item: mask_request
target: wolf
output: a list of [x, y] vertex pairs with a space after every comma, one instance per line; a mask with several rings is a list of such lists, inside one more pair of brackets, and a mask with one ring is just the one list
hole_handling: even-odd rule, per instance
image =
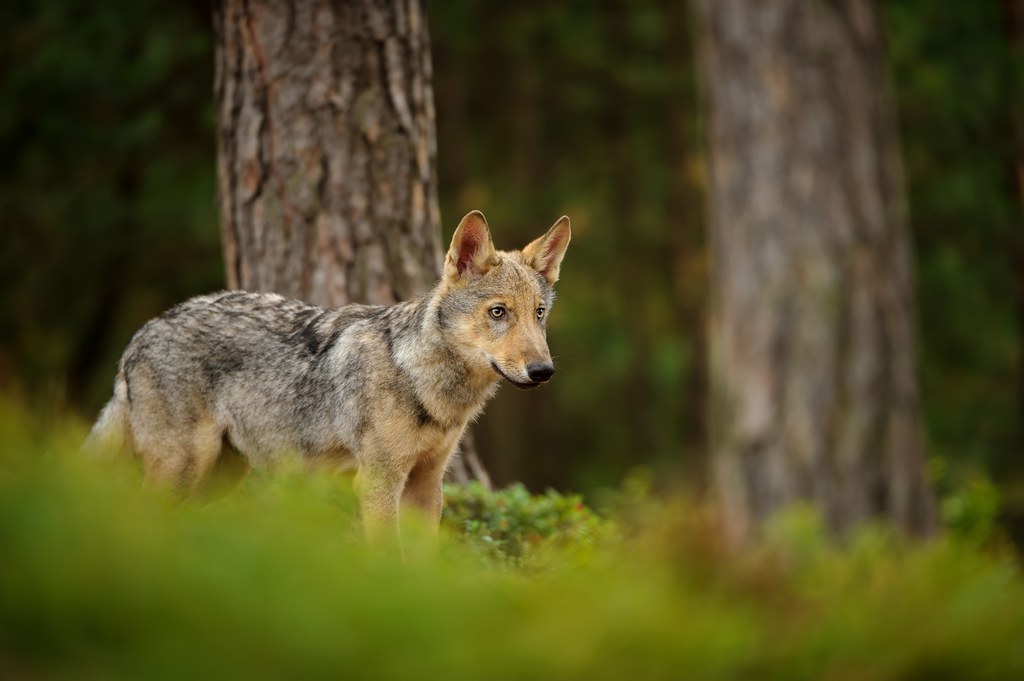
[[447, 464], [468, 424], [478, 417], [502, 378], [518, 388], [531, 389], [548, 382], [555, 370], [546, 339], [546, 324], [555, 298], [554, 287], [571, 234], [569, 217], [562, 216], [546, 233], [519, 251], [496, 251], [483, 213], [472, 211], [463, 218], [454, 233], [439, 282], [423, 296], [390, 306], [349, 305], [331, 310], [268, 293], [224, 292], [192, 298], [145, 324], [130, 341], [119, 362], [113, 397], [102, 410], [86, 444], [91, 448], [127, 447], [141, 457], [145, 482], [192, 492], [204, 481], [225, 451], [240, 454], [251, 467], [270, 467], [287, 456], [353, 470], [365, 530], [370, 539], [397, 537], [400, 512], [405, 508], [418, 509], [436, 531], [443, 509], [442, 481]]

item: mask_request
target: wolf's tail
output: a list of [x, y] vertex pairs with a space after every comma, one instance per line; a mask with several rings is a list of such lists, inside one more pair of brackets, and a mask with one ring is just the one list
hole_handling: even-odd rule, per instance
[[119, 372], [115, 381], [113, 397], [104, 407], [83, 445], [83, 449], [91, 453], [119, 451], [125, 448], [128, 444], [128, 389], [123, 374]]

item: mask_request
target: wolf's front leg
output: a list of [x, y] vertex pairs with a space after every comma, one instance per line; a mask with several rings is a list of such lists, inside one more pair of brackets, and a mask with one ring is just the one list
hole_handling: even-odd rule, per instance
[[364, 529], [368, 540], [374, 544], [391, 544], [400, 547], [399, 520], [399, 505], [408, 471], [396, 469], [390, 462], [378, 462], [368, 461], [360, 465], [355, 478], [355, 488], [359, 497]]
[[430, 530], [436, 534], [440, 523], [443, 506], [443, 479], [448, 459], [447, 455], [420, 460], [415, 466], [408, 477], [401, 500], [403, 509], [410, 508], [423, 516]]

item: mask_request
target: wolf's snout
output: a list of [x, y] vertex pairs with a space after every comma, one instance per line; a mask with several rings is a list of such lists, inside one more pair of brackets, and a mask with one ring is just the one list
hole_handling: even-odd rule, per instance
[[548, 381], [553, 375], [555, 370], [554, 366], [549, 363], [540, 362], [529, 364], [526, 368], [528, 377], [535, 383], [542, 383]]

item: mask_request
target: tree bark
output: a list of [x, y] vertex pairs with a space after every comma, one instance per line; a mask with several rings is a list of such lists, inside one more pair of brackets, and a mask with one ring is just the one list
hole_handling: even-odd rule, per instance
[[885, 517], [909, 533], [929, 533], [935, 526], [934, 503], [926, 482], [916, 379], [916, 329], [913, 266], [895, 121], [884, 67], [885, 47], [876, 6], [868, 0], [763, 0], [700, 0], [701, 51], [708, 109], [709, 211], [712, 303], [710, 326], [713, 454], [715, 480], [731, 538], [742, 539], [755, 531], [759, 520], [800, 499], [814, 503], [837, 535], [866, 518]]
[[317, 304], [337, 306], [353, 302], [390, 304], [430, 288], [440, 273], [441, 251], [436, 172], [436, 143], [429, 40], [422, 0], [328, 2], [324, 0], [223, 0], [216, 5], [216, 98], [219, 106], [218, 141], [219, 200], [225, 261], [229, 287], [282, 293]]
[[[216, 60], [215, 92], [218, 108], [218, 175], [221, 228], [228, 287], [275, 292], [327, 307], [352, 303], [391, 304], [428, 290], [440, 276], [442, 252], [437, 188], [435, 115], [427, 18], [422, 0], [221, 0], [215, 4]], [[490, 484], [469, 437], [458, 470]]]

